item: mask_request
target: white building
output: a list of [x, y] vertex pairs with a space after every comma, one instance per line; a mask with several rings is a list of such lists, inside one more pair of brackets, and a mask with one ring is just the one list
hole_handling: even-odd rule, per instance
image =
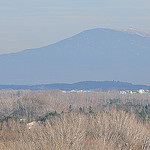
[[140, 89], [141, 90], [137, 90], [139, 91], [137, 92], [141, 94], [146, 93], [144, 89]]

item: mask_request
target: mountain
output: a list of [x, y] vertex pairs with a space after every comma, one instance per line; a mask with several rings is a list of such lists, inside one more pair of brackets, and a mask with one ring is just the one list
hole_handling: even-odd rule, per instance
[[79, 82], [71, 84], [60, 83], [52, 84], [48, 84], [34, 85], [30, 86], [26, 85], [0, 85], [0, 89], [25, 89], [36, 90], [53, 89], [68, 90], [66, 91], [75, 90], [101, 90], [110, 90], [114, 89], [119, 90], [133, 90], [133, 91], [141, 89], [150, 90], [150, 86], [144, 85], [135, 85], [127, 82], [111, 81], [82, 81], [84, 82]]
[[139, 30], [135, 28], [132, 27], [128, 29], [124, 29], [121, 31], [126, 31], [130, 33], [139, 35], [145, 37], [149, 37], [150, 39], [150, 30], [149, 32], [147, 31]]
[[31, 85], [36, 84], [59, 83], [70, 83], [78, 81], [101, 80], [115, 80], [126, 81], [134, 83], [143, 84], [149, 84], [150, 82], [149, 78], [150, 72], [150, 36], [144, 36], [136, 32], [122, 31], [102, 28], [93, 29], [84, 31], [76, 35], [69, 38], [53, 44], [44, 47], [33, 49], [24, 50], [16, 53], [13, 53], [0, 55], [0, 84], [22, 84]]

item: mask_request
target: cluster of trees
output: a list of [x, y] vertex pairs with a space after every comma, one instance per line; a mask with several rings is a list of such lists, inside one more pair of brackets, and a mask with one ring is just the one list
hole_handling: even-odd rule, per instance
[[34, 126], [30, 128], [26, 124], [10, 118], [7, 121], [3, 122], [2, 128], [0, 131], [0, 149], [7, 150], [11, 149], [12, 150], [55, 150], [92, 150], [90, 149], [97, 150], [101, 149], [106, 150], [130, 150], [128, 149], [135, 150], [149, 150], [150, 146], [150, 130], [148, 122], [144, 124], [136, 119], [135, 115], [127, 113], [124, 111], [120, 111], [112, 110], [112, 111], [97, 113], [96, 114], [92, 113], [78, 113], [72, 112], [66, 113], [62, 113], [58, 115], [54, 114], [48, 114], [54, 117], [47, 118], [44, 123], [34, 122]]
[[138, 109], [139, 114], [143, 109], [145, 112], [145, 107], [146, 105], [150, 105], [150, 93], [140, 94], [127, 94], [123, 95], [121, 94], [117, 91], [102, 91], [80, 92], [81, 93], [73, 92], [75, 93], [67, 92], [65, 93], [59, 90], [43, 90], [39, 91], [21, 90], [0, 90], [0, 119], [12, 115], [10, 116], [15, 116], [21, 118], [30, 118], [29, 121], [39, 116], [46, 115], [44, 114], [56, 111], [59, 113], [68, 111], [70, 105], [72, 107], [71, 109], [75, 112], [79, 112], [79, 108], [83, 108], [85, 112], [88, 112], [88, 110], [90, 106], [93, 108], [94, 112], [99, 112], [105, 110], [118, 109], [116, 110], [125, 109], [130, 112], [132, 111], [137, 112]]
[[0, 90], [0, 148], [5, 150], [9, 149], [14, 150], [18, 149], [21, 150], [38, 150], [49, 150], [53, 149], [60, 150], [89, 150], [93, 149], [96, 150], [100, 149], [109, 150], [126, 150], [130, 149], [133, 150], [150, 149], [150, 98], [150, 93], [140, 94], [127, 94], [123, 95], [116, 91], [104, 91], [78, 92], [63, 92], [59, 90], [43, 90], [39, 91], [21, 90]]

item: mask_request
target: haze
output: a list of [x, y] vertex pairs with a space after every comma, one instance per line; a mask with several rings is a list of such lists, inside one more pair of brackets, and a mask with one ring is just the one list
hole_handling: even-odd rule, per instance
[[40, 47], [51, 44], [63, 39], [71, 36], [84, 30], [94, 28], [101, 27], [119, 29], [123, 29], [131, 27], [131, 26], [137, 28], [144, 30], [150, 30], [150, 0], [113, 0], [99, 1], [101, 0], [62, 0], [64, 1], [56, 0], [58, 1], [50, 0], [28, 0], [24, 1], [22, 0], [18, 0], [8, 1], [0, 0], [0, 54], [14, 52], [30, 48]]

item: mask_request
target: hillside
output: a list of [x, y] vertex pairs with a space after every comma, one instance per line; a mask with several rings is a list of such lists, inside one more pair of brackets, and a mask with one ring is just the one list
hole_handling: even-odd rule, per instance
[[30, 86], [26, 85], [0, 85], [0, 89], [24, 89], [37, 90], [52, 89], [69, 90], [91, 90], [95, 89], [108, 90], [116, 89], [117, 90], [134, 90], [145, 89], [150, 90], [150, 86], [142, 85], [135, 85], [127, 82], [111, 81], [82, 81], [84, 82], [79, 82], [71, 84], [58, 83], [54, 84], [48, 84], [34, 85]]
[[71, 83], [79, 81], [89, 81], [93, 80], [97, 81], [114, 80], [126, 81], [139, 84], [149, 84], [150, 64], [149, 58], [150, 54], [150, 38], [148, 35], [135, 32], [124, 31], [120, 31], [108, 29], [99, 28], [82, 32], [72, 37], [61, 41], [54, 44], [39, 48], [35, 49], [31, 49], [25, 50], [15, 53], [0, 55], [0, 68], [1, 72], [0, 77], [0, 84], [16, 84], [20, 85], [24, 84], [28, 85], [50, 83]]

